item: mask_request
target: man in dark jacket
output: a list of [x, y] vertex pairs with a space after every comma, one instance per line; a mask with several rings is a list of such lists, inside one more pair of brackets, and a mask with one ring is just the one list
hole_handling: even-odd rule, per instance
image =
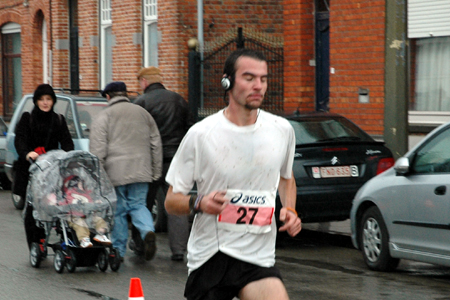
[[[188, 104], [182, 96], [175, 92], [167, 90], [162, 83], [162, 78], [160, 69], [153, 67], [149, 67], [141, 69], [137, 76], [141, 87], [144, 91], [144, 94], [138, 97], [134, 103], [144, 107], [153, 117], [159, 129], [163, 146], [163, 171], [161, 179], [157, 182], [150, 183], [149, 190], [147, 197], [147, 206], [150, 210], [154, 203], [158, 189], [162, 188], [165, 195], [168, 189], [168, 185], [165, 181], [165, 176], [172, 160], [184, 135], [193, 123]], [[182, 216], [168, 215], [168, 228], [169, 242], [172, 253], [171, 259], [175, 261], [183, 261], [186, 250], [187, 241], [189, 237], [189, 224], [187, 216]], [[161, 202], [157, 204], [163, 205]]]

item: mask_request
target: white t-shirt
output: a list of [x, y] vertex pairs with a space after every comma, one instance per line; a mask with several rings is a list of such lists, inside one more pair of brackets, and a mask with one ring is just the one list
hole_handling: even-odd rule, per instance
[[[233, 197], [232, 203], [239, 206], [227, 205], [228, 211], [221, 216], [200, 213], [196, 215], [188, 243], [188, 263], [189, 271], [195, 270], [220, 250], [222, 252], [237, 259], [265, 267], [273, 266], [275, 262], [275, 246], [276, 232], [275, 215], [269, 211], [275, 207], [275, 198], [280, 176], [287, 179], [291, 177], [295, 145], [294, 130], [287, 120], [264, 111], [260, 109], [256, 123], [248, 126], [237, 126], [229, 121], [222, 110], [193, 125], [182, 141], [167, 173], [166, 180], [173, 188], [174, 193], [188, 194], [196, 183], [199, 194], [205, 195], [213, 191], [229, 191], [229, 197]], [[233, 225], [233, 215], [238, 223], [243, 226]]]

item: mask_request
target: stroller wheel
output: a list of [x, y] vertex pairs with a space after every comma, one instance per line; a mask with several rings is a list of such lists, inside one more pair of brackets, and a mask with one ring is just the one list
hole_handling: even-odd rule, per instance
[[40, 264], [42, 260], [42, 255], [40, 247], [38, 243], [34, 242], [31, 244], [30, 253], [30, 260], [31, 266], [35, 268], [39, 268]]
[[76, 258], [73, 251], [72, 250], [68, 248], [67, 250], [67, 254], [65, 258], [66, 258], [66, 266], [69, 273], [73, 273], [76, 269], [76, 267], [77, 263]]
[[120, 255], [118, 250], [114, 248], [112, 248], [108, 258], [109, 259], [109, 263], [112, 271], [116, 272], [120, 267], [121, 259], [120, 260]]
[[100, 252], [97, 259], [98, 267], [102, 272], [105, 272], [107, 270], [108, 264], [108, 256], [106, 250], [104, 250]]
[[63, 252], [60, 250], [56, 250], [55, 256], [54, 259], [54, 267], [57, 273], [63, 273], [65, 264], [65, 258]]

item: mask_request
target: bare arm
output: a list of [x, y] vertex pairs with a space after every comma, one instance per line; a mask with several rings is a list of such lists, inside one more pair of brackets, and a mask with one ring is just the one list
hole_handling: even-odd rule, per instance
[[[167, 213], [175, 215], [186, 215], [190, 214], [191, 210], [189, 204], [190, 199], [192, 195], [185, 195], [181, 193], [173, 193], [173, 186], [170, 186], [167, 193], [165, 201], [165, 206]], [[213, 191], [207, 195], [203, 196], [198, 203], [198, 207], [196, 209], [202, 212], [215, 215], [220, 214], [228, 203], [230, 201], [225, 198], [225, 192], [219, 191]], [[199, 197], [195, 194], [195, 198]]]
[[190, 195], [185, 195], [181, 193], [173, 193], [173, 188], [174, 187], [170, 186], [166, 195], [165, 204], [165, 206], [167, 213], [175, 215], [188, 215], [190, 212], [189, 203]]
[[278, 230], [283, 231], [287, 231], [289, 235], [294, 236], [298, 234], [301, 230], [301, 221], [299, 217], [294, 213], [296, 205], [296, 195], [297, 193], [294, 175], [292, 172], [291, 178], [287, 179], [282, 177], [280, 179], [278, 190], [283, 207], [280, 211], [280, 221], [284, 222], [284, 225]]

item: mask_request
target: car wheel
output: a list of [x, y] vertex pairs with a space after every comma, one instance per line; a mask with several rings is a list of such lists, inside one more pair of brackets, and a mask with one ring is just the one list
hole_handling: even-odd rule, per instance
[[363, 257], [366, 264], [370, 269], [378, 271], [390, 271], [395, 270], [399, 263], [399, 259], [393, 258], [390, 256], [389, 249], [389, 235], [381, 213], [377, 207], [371, 206], [363, 215], [359, 232], [360, 238], [359, 238], [362, 248]]
[[162, 188], [159, 188], [156, 194], [156, 197], [150, 211], [151, 211], [154, 223], [155, 231], [156, 232], [166, 232], [167, 230], [167, 216], [164, 205], [165, 200], [165, 196], [164, 192]]

